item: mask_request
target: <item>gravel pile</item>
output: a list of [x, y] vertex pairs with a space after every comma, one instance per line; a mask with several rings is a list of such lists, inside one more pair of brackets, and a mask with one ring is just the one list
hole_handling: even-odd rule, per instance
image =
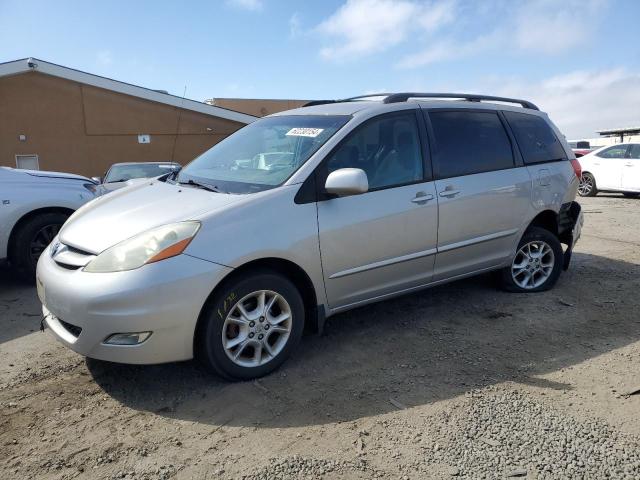
[[335, 472], [341, 476], [348, 472], [358, 471], [367, 473], [366, 477], [371, 478], [379, 476], [365, 460], [354, 462], [332, 460], [318, 459], [311, 458], [294, 455], [294, 456], [283, 458], [275, 458], [270, 460], [270, 464], [253, 474], [240, 477], [244, 480], [278, 480], [301, 479], [315, 479], [320, 478], [326, 474]]
[[468, 393], [469, 407], [455, 414], [445, 413], [436, 425], [436, 436], [443, 443], [433, 443], [427, 454], [427, 463], [450, 465], [451, 477], [482, 479], [525, 477], [543, 479], [568, 478], [593, 479], [640, 479], [640, 442], [637, 438], [619, 434], [602, 422], [593, 420], [579, 421], [532, 400], [517, 391], [488, 392], [484, 390]]

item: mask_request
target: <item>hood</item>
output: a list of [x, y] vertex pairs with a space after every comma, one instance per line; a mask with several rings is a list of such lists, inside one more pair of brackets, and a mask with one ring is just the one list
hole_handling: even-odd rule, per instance
[[95, 254], [99, 253], [124, 240], [155, 227], [176, 222], [194, 219], [203, 214], [239, 201], [244, 196], [216, 193], [182, 185], [174, 185], [156, 181], [146, 181], [110, 193], [100, 197], [77, 210], [64, 225], [60, 232], [61, 243]]
[[118, 182], [102, 183], [98, 185], [97, 190], [97, 195], [103, 195], [111, 192], [117, 190], [140, 183], [148, 182], [151, 179], [147, 178], [139, 178], [137, 179], [131, 179], [124, 182]]
[[26, 178], [33, 177], [34, 180], [41, 179], [56, 179], [77, 180], [93, 184], [97, 183], [93, 180], [83, 176], [69, 173], [48, 171], [30, 170], [17, 169], [6, 167], [1, 168], [17, 179], [20, 178], [20, 182]]

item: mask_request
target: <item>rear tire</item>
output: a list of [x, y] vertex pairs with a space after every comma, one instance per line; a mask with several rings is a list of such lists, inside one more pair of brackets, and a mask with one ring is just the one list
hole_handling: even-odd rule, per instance
[[285, 277], [269, 270], [262, 270], [255, 272], [249, 272], [223, 284], [207, 303], [203, 309], [194, 341], [196, 358], [210, 371], [230, 380], [245, 380], [263, 376], [277, 369], [290, 355], [300, 342], [304, 327], [305, 312], [303, 300], [295, 285]]
[[518, 248], [510, 266], [505, 268], [501, 271], [502, 285], [504, 289], [511, 292], [526, 293], [540, 292], [551, 289], [557, 281], [562, 269], [564, 256], [561, 244], [556, 236], [548, 230], [538, 227], [529, 227], [518, 244]]
[[629, 198], [640, 198], [640, 193], [632, 192], [623, 192], [623, 196]]
[[28, 282], [34, 282], [37, 263], [39, 256], [50, 243], [56, 235], [69, 216], [62, 213], [44, 213], [34, 217], [17, 227], [18, 229], [13, 235], [12, 244], [10, 250], [10, 263], [20, 278]]
[[593, 175], [589, 172], [585, 172], [581, 176], [578, 189], [578, 194], [583, 197], [591, 197], [596, 196], [598, 192], [595, 179]]

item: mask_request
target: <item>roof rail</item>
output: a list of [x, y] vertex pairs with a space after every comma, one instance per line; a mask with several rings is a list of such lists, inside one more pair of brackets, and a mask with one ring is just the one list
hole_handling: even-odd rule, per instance
[[539, 110], [539, 108], [533, 103], [526, 100], [503, 97], [474, 94], [452, 93], [395, 93], [387, 96], [383, 101], [383, 103], [394, 103], [405, 102], [411, 98], [440, 98], [463, 99], [474, 102], [479, 102], [484, 100], [489, 101], [495, 101], [519, 104], [523, 107], [528, 109]]
[[316, 100], [310, 101], [303, 105], [304, 107], [329, 104], [347, 102], [360, 100], [373, 97], [387, 97], [394, 94], [390, 93], [374, 93], [370, 94], [357, 96], [342, 99], [334, 100]]

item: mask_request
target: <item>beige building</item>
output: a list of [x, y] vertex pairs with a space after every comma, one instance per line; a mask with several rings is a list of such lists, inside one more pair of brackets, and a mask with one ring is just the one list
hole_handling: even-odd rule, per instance
[[112, 163], [130, 161], [175, 161], [184, 164], [241, 127], [255, 120], [255, 116], [179, 97], [34, 59], [25, 59], [0, 64], [0, 166], [61, 171], [93, 176], [102, 175]]
[[229, 109], [254, 116], [261, 117], [283, 111], [301, 107], [311, 100], [264, 99], [221, 98], [213, 98], [205, 101], [206, 103], [211, 105]]

